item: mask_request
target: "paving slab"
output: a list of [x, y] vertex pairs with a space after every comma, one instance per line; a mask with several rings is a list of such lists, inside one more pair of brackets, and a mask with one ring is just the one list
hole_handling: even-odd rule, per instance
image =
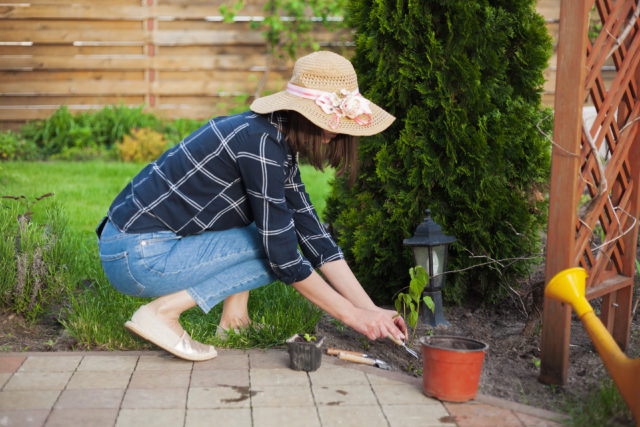
[[207, 370], [196, 370], [195, 368], [191, 375], [190, 387], [205, 387], [226, 385], [230, 386], [249, 387], [250, 383], [249, 375], [249, 371], [247, 368], [243, 369]]
[[441, 402], [423, 395], [420, 378], [337, 360], [325, 355], [319, 369], [313, 372], [294, 371], [288, 367], [288, 352], [281, 350], [220, 350], [217, 358], [206, 362], [183, 361], [160, 351], [138, 352], [0, 353], [0, 426], [124, 426], [143, 425], [190, 426], [230, 425], [241, 427], [326, 426], [451, 427], [495, 426], [542, 427], [560, 427], [563, 416], [548, 411], [480, 394], [475, 400], [461, 404]]
[[321, 427], [321, 425], [316, 408], [313, 405], [308, 407], [262, 407], [253, 409], [253, 423], [254, 427]]
[[251, 404], [253, 408], [262, 407], [298, 407], [303, 406], [305, 407], [314, 406], [314, 399], [308, 385], [289, 385], [285, 387], [278, 385], [268, 386], [264, 385], [253, 389], [257, 392], [251, 399]]
[[313, 385], [313, 392], [314, 398], [317, 405], [341, 406], [376, 405], [379, 403], [369, 384], [350, 384], [348, 385], [339, 385], [321, 386]]
[[42, 426], [50, 412], [48, 409], [41, 409], [37, 410], [0, 410], [0, 425], [10, 427], [21, 427]]
[[130, 356], [115, 355], [111, 356], [90, 356], [84, 357], [77, 369], [79, 371], [98, 371], [117, 372], [121, 371], [126, 372], [133, 372], [133, 371], [138, 361], [138, 356]]
[[232, 409], [224, 408], [219, 409], [187, 409], [185, 427], [210, 427], [213, 425], [240, 427], [252, 427], [252, 416], [250, 408], [236, 408]]
[[10, 356], [8, 357], [4, 357], [0, 358], [0, 373], [12, 373], [16, 371], [22, 364], [26, 360], [26, 356]]
[[6, 410], [20, 410], [43, 409], [51, 409], [56, 401], [61, 391], [51, 390], [33, 390], [23, 391], [19, 390], [17, 391], [0, 391], [0, 416]]
[[113, 426], [115, 422], [118, 413], [118, 409], [90, 409], [74, 408], [72, 409], [54, 409], [49, 416], [45, 424], [46, 427], [68, 427], [72, 426], [95, 427]]
[[35, 356], [31, 356], [26, 359], [18, 369], [19, 372], [30, 372], [34, 371], [39, 372], [60, 372], [75, 371], [82, 359], [82, 355], [76, 355], [42, 356], [39, 355]]
[[176, 409], [185, 408], [188, 390], [185, 386], [184, 388], [173, 388], [137, 389], [131, 388], [127, 389], [126, 393], [122, 402], [122, 408], [135, 409]]
[[328, 364], [324, 364], [316, 371], [308, 373], [313, 385], [316, 386], [343, 385], [368, 384], [366, 374], [362, 371], [339, 366], [332, 366]]
[[187, 409], [213, 409], [236, 408], [250, 408], [252, 394], [255, 395], [261, 392], [250, 390], [249, 387], [227, 386], [217, 386], [213, 387], [193, 387], [189, 389], [187, 405]]
[[309, 379], [306, 372], [300, 371], [295, 371], [288, 368], [273, 368], [269, 369], [251, 369], [250, 378], [252, 387], [260, 388], [262, 386], [282, 386], [305, 385], [309, 385]]
[[157, 371], [136, 370], [132, 375], [129, 384], [129, 389], [153, 389], [176, 388], [180, 388], [186, 390], [189, 386], [191, 375], [191, 371], [181, 370]]
[[249, 366], [249, 356], [246, 351], [234, 350], [220, 350], [216, 358], [206, 361], [195, 363], [193, 365], [193, 372], [209, 371], [234, 370], [248, 370]]
[[163, 355], [154, 354], [150, 355], [141, 355], [135, 370], [168, 371], [191, 371], [193, 367], [194, 363], [190, 361], [183, 360], [167, 354]]
[[[391, 427], [413, 427], [417, 426], [426, 427], [451, 427], [456, 426], [455, 420], [441, 404], [413, 405], [386, 405], [382, 404], [382, 409], [388, 420]], [[493, 425], [489, 424], [484, 427], [498, 427], [500, 424]]]
[[68, 389], [63, 391], [55, 404], [55, 408], [62, 409], [115, 409], [119, 408], [124, 393], [124, 389]]
[[56, 390], [60, 391], [65, 388], [73, 372], [69, 371], [65, 372], [16, 372], [3, 387], [3, 390]]
[[112, 372], [106, 371], [75, 371], [66, 387], [68, 390], [79, 389], [126, 389], [129, 383], [132, 373], [127, 371], [116, 371]]
[[318, 407], [319, 414], [323, 426], [360, 427], [364, 426], [369, 427], [387, 427], [388, 425], [386, 418], [378, 405], [360, 405], [344, 406], [337, 405], [333, 406], [322, 406]]
[[142, 426], [165, 427], [183, 426], [185, 418], [185, 408], [180, 409], [124, 409], [120, 410], [116, 423], [116, 427], [138, 427]]

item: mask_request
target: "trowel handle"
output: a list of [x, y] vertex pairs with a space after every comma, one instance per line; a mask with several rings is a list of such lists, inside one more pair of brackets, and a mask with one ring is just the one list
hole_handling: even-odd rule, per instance
[[376, 362], [372, 359], [367, 358], [347, 353], [341, 352], [337, 355], [339, 359], [368, 365], [373, 366]]
[[327, 354], [329, 355], [336, 356], [340, 353], [350, 354], [353, 355], [362, 357], [366, 357], [363, 353], [359, 352], [344, 350], [339, 349], [335, 348], [328, 348], [327, 350]]
[[400, 346], [404, 346], [404, 343], [402, 341], [391, 334], [388, 334], [388, 338], [390, 339], [396, 344]]

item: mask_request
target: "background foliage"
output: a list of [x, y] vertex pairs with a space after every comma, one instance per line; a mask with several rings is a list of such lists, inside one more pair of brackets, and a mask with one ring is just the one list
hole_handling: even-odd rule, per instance
[[[112, 159], [118, 158], [117, 144], [137, 129], [144, 128], [161, 134], [168, 147], [175, 145], [183, 138], [203, 125], [206, 121], [187, 119], [178, 119], [164, 122], [152, 114], [143, 112], [144, 105], [133, 107], [113, 105], [93, 112], [71, 114], [66, 106], [61, 107], [45, 120], [36, 120], [25, 123], [17, 133], [12, 131], [0, 132], [0, 160], [27, 160], [46, 159], [69, 160], [87, 160], [99, 158]], [[144, 139], [145, 144], [156, 137], [149, 131]]]
[[[437, 0], [428, 2], [352, 0], [350, 6], [357, 47], [354, 63], [364, 95], [398, 118], [384, 134], [360, 140], [360, 176], [357, 184], [349, 190], [344, 180], [336, 180], [328, 205], [328, 218], [339, 236], [339, 242], [364, 285], [377, 301], [389, 304], [394, 293], [406, 285], [408, 268], [413, 265], [411, 250], [402, 246], [402, 240], [411, 236], [428, 208], [446, 233], [458, 238], [450, 253], [449, 269], [460, 269], [489, 259], [469, 259], [470, 254], [498, 259], [527, 256], [539, 249], [539, 230], [546, 221], [546, 206], [540, 190], [548, 180], [550, 148], [535, 126], [541, 119], [540, 89], [544, 81], [543, 72], [551, 51], [551, 43], [542, 18], [536, 14], [534, 0]], [[494, 301], [504, 293], [500, 285], [527, 271], [528, 262], [515, 262], [508, 269], [495, 264], [448, 276], [445, 297], [458, 302], [472, 289], [488, 301]]]

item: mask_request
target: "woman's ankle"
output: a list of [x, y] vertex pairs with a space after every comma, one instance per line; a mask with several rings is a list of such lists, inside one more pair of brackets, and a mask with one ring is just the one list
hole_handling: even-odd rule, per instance
[[220, 327], [225, 330], [233, 328], [234, 329], [241, 329], [249, 326], [252, 322], [248, 314], [241, 316], [223, 316], [220, 321], [219, 326]]

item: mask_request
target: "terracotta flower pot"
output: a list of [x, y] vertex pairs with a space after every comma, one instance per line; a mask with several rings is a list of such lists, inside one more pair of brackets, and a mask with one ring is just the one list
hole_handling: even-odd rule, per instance
[[423, 361], [423, 390], [426, 395], [441, 400], [455, 402], [464, 402], [475, 398], [478, 387], [484, 358], [488, 345], [482, 342], [467, 338], [454, 336], [430, 336], [421, 338]]
[[321, 348], [325, 337], [317, 337], [316, 340], [308, 341], [302, 336], [298, 334], [296, 334], [286, 340], [290, 357], [290, 367], [295, 370], [310, 371], [314, 371], [318, 369], [321, 363], [322, 353]]

